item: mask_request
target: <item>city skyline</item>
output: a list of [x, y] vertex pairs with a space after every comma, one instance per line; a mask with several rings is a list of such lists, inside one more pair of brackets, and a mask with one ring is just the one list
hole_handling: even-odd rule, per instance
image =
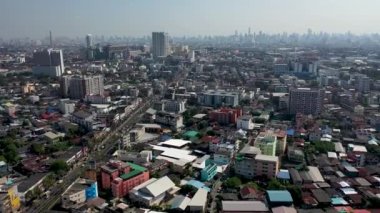
[[253, 32], [280, 33], [284, 32], [293, 33], [305, 33], [310, 27], [314, 32], [343, 33], [349, 31], [356, 34], [371, 33], [380, 33], [380, 28], [377, 24], [380, 20], [376, 10], [380, 5], [379, 1], [369, 0], [362, 2], [353, 0], [343, 1], [322, 0], [313, 2], [296, 0], [274, 1], [240, 0], [234, 3], [224, 0], [218, 1], [214, 0], [206, 1], [175, 1], [171, 0], [165, 1], [115, 1], [111, 4], [99, 0], [75, 2], [71, 0], [65, 1], [57, 1], [37, 0], [32, 3], [22, 0], [11, 1], [5, 0], [0, 10], [0, 29], [7, 29], [0, 32], [0, 38], [5, 39], [27, 37], [34, 39], [43, 37], [51, 30], [55, 36], [63, 36], [72, 37], [83, 36], [89, 33], [96, 35], [103, 35], [107, 36], [118, 35], [136, 37], [149, 35], [153, 31], [160, 31], [169, 32], [171, 36], [224, 35], [231, 35], [235, 31], [247, 33], [249, 26]]

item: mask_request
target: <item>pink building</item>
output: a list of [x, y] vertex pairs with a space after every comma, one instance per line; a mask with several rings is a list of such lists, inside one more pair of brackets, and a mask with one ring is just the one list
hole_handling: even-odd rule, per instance
[[242, 116], [242, 109], [223, 108], [222, 109], [216, 110], [213, 111], [209, 113], [209, 117], [211, 121], [214, 121], [219, 123], [220, 124], [236, 124], [238, 117]]
[[149, 171], [145, 168], [135, 164], [131, 163], [127, 163], [120, 161], [112, 161], [107, 164], [101, 167], [102, 187], [104, 189], [111, 189], [114, 197], [122, 197], [128, 194], [129, 191], [136, 186], [141, 184], [148, 180], [149, 180]]

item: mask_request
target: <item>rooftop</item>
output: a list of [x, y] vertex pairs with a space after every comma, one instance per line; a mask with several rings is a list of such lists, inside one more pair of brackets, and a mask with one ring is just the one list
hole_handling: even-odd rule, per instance
[[259, 212], [269, 212], [269, 210], [265, 203], [261, 201], [222, 201], [222, 207], [223, 211], [229, 211], [234, 212], [232, 211], [241, 212], [252, 212], [253, 210]]
[[268, 190], [266, 191], [270, 202], [293, 202], [293, 200], [291, 194], [286, 190]]
[[143, 167], [136, 164], [134, 164], [129, 162], [127, 163], [131, 168], [132, 169], [129, 173], [123, 174], [119, 177], [122, 178], [124, 180], [130, 179], [130, 178], [135, 176], [147, 170]]

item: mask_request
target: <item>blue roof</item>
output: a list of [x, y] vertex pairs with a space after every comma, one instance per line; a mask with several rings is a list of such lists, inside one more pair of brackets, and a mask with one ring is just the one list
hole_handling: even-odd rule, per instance
[[209, 192], [211, 191], [209, 187], [205, 186], [206, 185], [202, 182], [195, 180], [191, 180], [187, 182], [187, 185], [189, 185], [193, 186], [198, 189], [201, 188], [202, 188]]
[[295, 132], [295, 130], [293, 129], [288, 129], [287, 131], [287, 135], [292, 136], [294, 136]]
[[290, 180], [290, 175], [288, 170], [280, 170], [277, 175], [278, 180], [279, 179], [283, 179]]
[[293, 200], [291, 194], [286, 190], [268, 190], [266, 191], [270, 202], [293, 202]]
[[346, 205], [348, 204], [347, 201], [346, 202], [343, 198], [339, 197], [334, 197], [332, 198], [331, 199], [332, 205]]

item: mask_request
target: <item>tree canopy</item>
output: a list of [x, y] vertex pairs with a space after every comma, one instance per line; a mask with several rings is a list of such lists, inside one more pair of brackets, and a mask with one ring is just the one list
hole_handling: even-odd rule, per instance
[[50, 168], [51, 171], [57, 174], [67, 171], [69, 168], [68, 164], [63, 160], [58, 160], [54, 161], [51, 165]]
[[242, 183], [240, 179], [241, 178], [235, 177], [230, 177], [232, 178], [228, 178], [224, 183], [225, 186], [229, 188], [236, 188], [240, 187], [241, 184], [242, 186]]

